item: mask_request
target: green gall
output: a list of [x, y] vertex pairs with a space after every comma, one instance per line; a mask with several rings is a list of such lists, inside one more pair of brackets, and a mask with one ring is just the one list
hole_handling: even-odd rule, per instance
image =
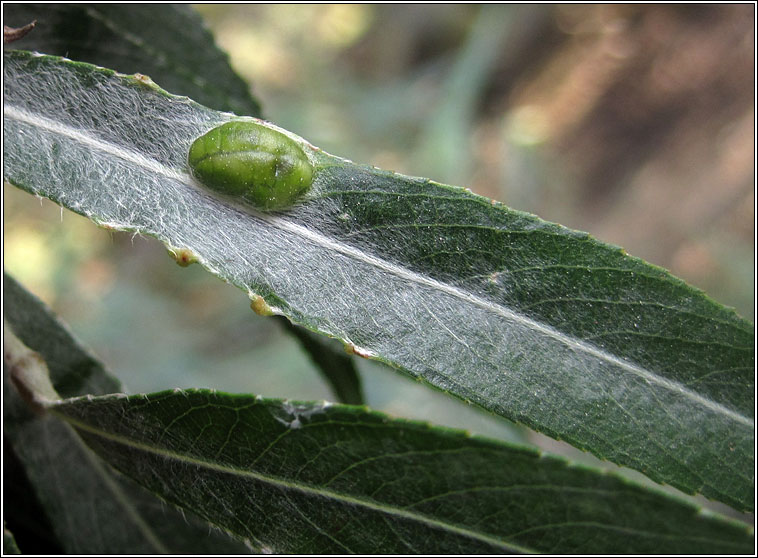
[[292, 139], [281, 133], [251, 121], [232, 121], [211, 130], [194, 141], [189, 150], [188, 162], [194, 176], [206, 187], [231, 199], [245, 203], [264, 211], [287, 209], [310, 188], [313, 176], [313, 169], [303, 149]]

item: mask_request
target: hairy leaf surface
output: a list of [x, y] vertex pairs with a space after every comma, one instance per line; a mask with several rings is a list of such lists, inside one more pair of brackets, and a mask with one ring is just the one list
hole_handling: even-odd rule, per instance
[[51, 412], [70, 421], [97, 453], [121, 470], [171, 502], [196, 512], [207, 520], [251, 541], [253, 546], [277, 553], [413, 553], [432, 554], [538, 552], [586, 553], [675, 553], [746, 552], [752, 545], [751, 528], [707, 517], [690, 505], [600, 472], [569, 465], [565, 461], [453, 431], [395, 419], [357, 407], [260, 399], [212, 392], [178, 390], [147, 395], [79, 398], [54, 405]]
[[166, 93], [151, 83], [80, 63], [19, 52], [6, 55], [4, 120], [6, 179], [32, 193], [45, 196], [106, 226], [154, 236], [169, 246], [190, 250], [208, 270], [265, 301], [277, 313], [311, 329], [344, 341], [356, 354], [380, 360], [452, 394], [614, 462], [641, 470], [653, 479], [745, 509], [753, 507], [754, 354], [752, 325], [666, 272], [580, 233], [546, 222], [458, 188], [362, 166], [327, 154], [296, 137], [315, 167], [313, 186], [301, 204], [282, 213], [262, 213], [234, 206], [202, 189], [189, 175], [186, 158], [192, 140], [231, 117]]
[[[235, 552], [227, 540], [195, 522], [196, 513], [262, 551], [297, 552], [426, 552], [453, 553], [530, 551], [579, 552], [744, 552], [751, 543], [751, 528], [707, 514], [692, 505], [600, 471], [573, 465], [537, 452], [415, 422], [392, 419], [364, 408], [273, 400], [203, 391], [178, 391], [128, 397], [122, 394], [78, 397], [60, 401], [57, 393], [32, 387], [46, 385], [48, 370], [17, 354], [20, 349], [9, 337], [19, 334], [51, 362], [51, 378], [58, 386], [70, 365], [83, 360], [88, 383], [107, 375], [38, 303], [6, 276], [6, 301], [10, 300], [9, 319], [16, 329], [5, 333], [5, 360], [16, 379], [5, 386], [6, 427], [23, 457], [66, 548], [79, 552]], [[72, 428], [57, 417], [72, 423], [105, 459], [173, 504], [193, 513], [177, 523], [173, 514], [87, 452]], [[47, 409], [40, 414], [30, 413], [28, 400]], [[27, 402], [16, 395], [20, 386]]]

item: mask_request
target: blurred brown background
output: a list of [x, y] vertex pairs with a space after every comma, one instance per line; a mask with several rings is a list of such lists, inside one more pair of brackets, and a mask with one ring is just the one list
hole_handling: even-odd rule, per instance
[[[625, 248], [631, 254], [667, 268], [749, 319], [754, 320], [754, 5], [486, 5], [339, 5], [197, 5], [236, 70], [250, 83], [266, 117], [328, 151], [364, 163], [456, 184]], [[5, 186], [5, 268], [52, 306], [133, 392], [175, 387], [208, 387], [304, 399], [332, 398], [296, 344], [268, 321], [251, 314], [245, 294], [213, 278], [197, 266], [180, 270], [155, 240], [101, 230], [83, 218]], [[379, 366], [360, 361], [370, 405], [393, 413], [463, 426], [497, 435], [498, 427], [450, 415], [454, 403]]]

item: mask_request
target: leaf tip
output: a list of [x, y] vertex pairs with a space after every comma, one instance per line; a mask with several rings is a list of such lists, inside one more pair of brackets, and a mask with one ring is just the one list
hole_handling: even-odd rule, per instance
[[30, 32], [37, 25], [37, 20], [33, 20], [33, 21], [26, 25], [22, 27], [18, 28], [13, 28], [4, 25], [4, 44], [6, 44], [18, 40], [22, 38]]

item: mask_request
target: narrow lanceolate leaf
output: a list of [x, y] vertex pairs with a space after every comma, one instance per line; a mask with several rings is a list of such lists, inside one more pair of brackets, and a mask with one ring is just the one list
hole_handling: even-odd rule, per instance
[[319, 336], [304, 328], [297, 327], [287, 320], [280, 317], [282, 327], [296, 337], [330, 387], [339, 402], [355, 405], [365, 404], [360, 377], [353, 358], [332, 341]]
[[600, 472], [574, 466], [538, 453], [409, 421], [396, 420], [358, 407], [266, 400], [207, 391], [176, 391], [146, 395], [80, 398], [53, 405], [50, 412], [71, 422], [95, 451], [120, 470], [173, 503], [185, 507], [267, 551], [278, 553], [415, 553], [432, 554], [538, 552], [585, 553], [748, 553], [752, 546], [752, 528], [703, 515], [693, 506]]
[[33, 30], [13, 44], [13, 48], [57, 55], [114, 69], [123, 73], [139, 73], [147, 75], [173, 93], [188, 96], [209, 107], [242, 115], [260, 116], [260, 106], [250, 94], [248, 85], [232, 70], [227, 54], [219, 50], [200, 16], [189, 6], [173, 4], [126, 4], [114, 3], [92, 4], [48, 4], [5, 4], [2, 9], [6, 25], [20, 27], [32, 21], [37, 22]]
[[[60, 551], [75, 554], [215, 554], [250, 553], [245, 545], [217, 530], [210, 530], [207, 523], [192, 514], [183, 514], [166, 505], [134, 482], [109, 468], [87, 448], [71, 427], [48, 414], [39, 412], [40, 406], [34, 399], [56, 392], [63, 395], [108, 393], [121, 388], [119, 382], [107, 373], [99, 362], [75, 343], [66, 329], [31, 295], [6, 274], [3, 286], [4, 317], [7, 323], [4, 338], [3, 418], [4, 437], [29, 483], [39, 504], [32, 511], [42, 510], [24, 528], [49, 526], [51, 533], [36, 533], [35, 548], [51, 552], [50, 545], [61, 546]], [[5, 511], [18, 522], [24, 521], [12, 496], [25, 497], [25, 505], [32, 498], [6, 490]], [[21, 377], [37, 388], [25, 389], [20, 383]]]
[[16, 52], [6, 55], [4, 121], [5, 179], [32, 193], [45, 196], [106, 226], [155, 236], [170, 247], [185, 250], [212, 272], [243, 289], [271, 310], [311, 329], [342, 340], [358, 354], [381, 360], [452, 394], [614, 462], [641, 470], [653, 479], [745, 509], [753, 508], [754, 349], [752, 325], [663, 271], [581, 233], [539, 220], [458, 188], [358, 165], [325, 153], [289, 133], [312, 165], [310, 190], [289, 209], [268, 214], [216, 196], [192, 178], [187, 160], [190, 145], [200, 136], [231, 118], [160, 90], [153, 84], [80, 63]]

